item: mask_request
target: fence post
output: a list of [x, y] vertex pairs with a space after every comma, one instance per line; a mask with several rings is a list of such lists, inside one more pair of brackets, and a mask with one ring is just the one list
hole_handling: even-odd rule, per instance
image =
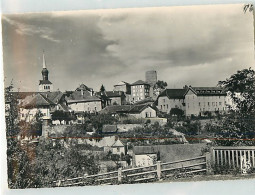
[[208, 152], [205, 154], [206, 166], [206, 172], [207, 174], [211, 174], [211, 170], [212, 172], [211, 167], [212, 159], [211, 158], [211, 154], [212, 153]]
[[122, 168], [119, 168], [118, 171], [118, 183], [121, 183], [122, 181]]
[[157, 161], [157, 175], [159, 181], [161, 178], [161, 161]]

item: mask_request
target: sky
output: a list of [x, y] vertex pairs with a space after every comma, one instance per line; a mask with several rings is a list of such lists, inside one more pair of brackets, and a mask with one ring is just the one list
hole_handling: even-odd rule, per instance
[[206, 6], [191, 6], [144, 8], [116, 9], [77, 11], [68, 11], [40, 13], [12, 14], [5, 14], [2, 19], [3, 47], [3, 53], [5, 85], [9, 85], [12, 79], [15, 87], [22, 91], [37, 91], [42, 69], [42, 56], [44, 51], [46, 60], [46, 64], [49, 71], [49, 79], [54, 85], [54, 90], [75, 90], [79, 84], [83, 83], [97, 91], [103, 83], [107, 90], [113, 90], [113, 85], [123, 81], [132, 83], [138, 80], [145, 80], [145, 71], [150, 70], [156, 70], [158, 74], [158, 79], [166, 81], [169, 88], [181, 88], [185, 85], [200, 86], [215, 86], [219, 80], [224, 80], [238, 70], [254, 66], [254, 43], [253, 14], [249, 12], [244, 14], [242, 5], [208, 5]]

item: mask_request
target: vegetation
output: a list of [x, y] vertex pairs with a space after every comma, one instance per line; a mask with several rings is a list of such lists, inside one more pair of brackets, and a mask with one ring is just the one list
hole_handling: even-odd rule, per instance
[[[222, 129], [221, 134], [217, 136], [218, 140], [217, 139], [217, 144], [222, 145], [254, 145], [255, 131], [254, 121], [255, 117], [255, 72], [251, 68], [238, 71], [229, 78], [224, 81], [219, 81], [219, 86], [223, 87], [229, 94], [232, 100], [234, 105], [230, 109], [230, 114], [222, 120]], [[224, 139], [222, 142], [222, 137]]]

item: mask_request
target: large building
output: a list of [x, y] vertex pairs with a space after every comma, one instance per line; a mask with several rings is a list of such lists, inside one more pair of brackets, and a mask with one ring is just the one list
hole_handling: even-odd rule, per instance
[[152, 87], [156, 84], [157, 80], [157, 72], [154, 70], [149, 70], [151, 71], [146, 71], [145, 76], [145, 81], [150, 84], [151, 88]]
[[150, 85], [150, 84], [141, 80], [139, 80], [137, 81], [132, 84], [131, 85], [131, 98], [130, 102], [133, 103], [143, 100], [146, 98], [150, 97], [151, 92]]
[[157, 100], [158, 108], [161, 112], [170, 113], [171, 108], [178, 108], [184, 111], [186, 116], [192, 116], [205, 115], [209, 113], [225, 113], [228, 109], [228, 108], [231, 103], [229, 98], [226, 93], [222, 88], [216, 87], [193, 87], [189, 86], [189, 87], [186, 86], [182, 89], [166, 89], [159, 95]]
[[53, 84], [49, 81], [48, 76], [49, 72], [46, 67], [46, 63], [44, 53], [43, 56], [43, 68], [41, 72], [42, 74], [42, 80], [39, 81], [39, 90], [40, 92], [44, 92], [53, 91]]

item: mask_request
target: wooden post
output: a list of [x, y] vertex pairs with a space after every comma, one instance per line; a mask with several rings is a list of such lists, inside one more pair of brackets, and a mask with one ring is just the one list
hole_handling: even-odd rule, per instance
[[161, 161], [157, 161], [157, 175], [159, 181], [161, 178]]
[[119, 168], [118, 171], [118, 183], [121, 183], [122, 181], [122, 168]]
[[211, 155], [208, 151], [205, 155], [206, 167], [206, 172], [207, 174], [211, 174], [211, 164], [212, 162]]

